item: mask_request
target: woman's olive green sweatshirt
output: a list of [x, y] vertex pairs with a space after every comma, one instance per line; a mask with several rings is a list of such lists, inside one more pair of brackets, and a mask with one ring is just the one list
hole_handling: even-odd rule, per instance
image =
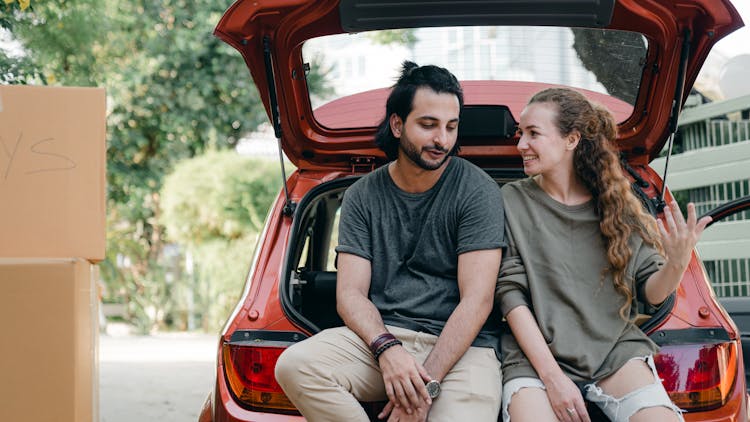
[[[506, 238], [509, 244], [504, 254], [496, 290], [496, 300], [504, 316], [518, 306], [526, 306], [531, 310], [550, 349], [563, 371], [575, 382], [591, 382], [606, 378], [631, 359], [655, 353], [659, 349], [632, 321], [637, 313], [636, 301], [642, 299], [640, 294], [643, 283], [664, 264], [664, 259], [636, 233], [629, 240], [632, 256], [627, 266], [626, 277], [635, 296], [628, 310], [629, 320], [622, 319], [618, 311], [626, 299], [614, 289], [611, 274], [607, 272], [606, 246], [593, 200], [583, 204], [570, 206], [557, 202], [542, 190], [531, 177], [505, 185], [502, 189], [506, 218]], [[518, 377], [538, 377], [513, 336], [504, 334], [501, 341], [504, 383]]]

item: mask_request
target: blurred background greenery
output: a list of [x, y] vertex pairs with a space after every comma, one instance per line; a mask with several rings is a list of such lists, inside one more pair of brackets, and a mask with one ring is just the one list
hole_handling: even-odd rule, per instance
[[200, 329], [214, 332], [222, 325], [241, 293], [256, 240], [270, 205], [281, 187], [280, 164], [241, 156], [233, 150], [241, 138], [268, 119], [241, 55], [212, 35], [213, 28], [232, 1], [190, 0], [45, 0], [3, 0], [0, 4], [0, 36], [6, 48], [0, 48], [0, 83], [64, 86], [95, 86], [107, 88], [107, 259], [100, 264], [103, 302], [122, 304], [122, 318], [144, 333], [160, 330]]

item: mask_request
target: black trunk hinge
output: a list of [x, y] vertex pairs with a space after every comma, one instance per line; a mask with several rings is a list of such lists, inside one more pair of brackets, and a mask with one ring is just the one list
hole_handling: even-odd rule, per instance
[[375, 157], [369, 156], [359, 156], [355, 157], [352, 157], [350, 162], [351, 164], [351, 172], [355, 174], [358, 173], [368, 173], [374, 170], [375, 166]]
[[288, 189], [285, 168], [283, 152], [281, 142], [282, 130], [281, 126], [279, 106], [275, 83], [273, 68], [271, 43], [269, 36], [264, 36], [263, 41], [264, 62], [269, 91], [269, 100], [272, 117], [272, 123], [275, 136], [277, 140], [282, 176], [282, 180], [285, 196], [285, 204], [282, 211], [285, 216], [293, 216], [297, 204], [291, 200]]
[[662, 179], [662, 188], [658, 195], [654, 200], [658, 212], [662, 211], [666, 205], [664, 198], [669, 161], [672, 153], [674, 138], [678, 128], [678, 121], [684, 95], [687, 66], [690, 52], [691, 42], [691, 34], [690, 30], [686, 28], [683, 33], [683, 40], [678, 73], [678, 77], [673, 100], [669, 123], [669, 136], [667, 152], [665, 159], [664, 173]]

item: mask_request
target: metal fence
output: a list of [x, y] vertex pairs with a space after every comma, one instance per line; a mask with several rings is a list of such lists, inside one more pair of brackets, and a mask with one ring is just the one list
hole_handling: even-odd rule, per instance
[[[673, 193], [684, 192], [696, 206], [698, 213], [702, 214], [724, 203], [750, 194], [750, 120], [741, 118], [743, 113], [750, 109], [750, 96], [712, 103], [685, 109], [680, 118], [679, 131], [682, 141], [682, 152], [671, 157], [667, 183]], [[698, 245], [698, 249], [717, 296], [722, 297], [750, 296], [750, 211], [745, 211], [729, 217], [714, 225], [706, 231]], [[663, 171], [664, 159], [660, 158], [650, 164], [658, 173]]]

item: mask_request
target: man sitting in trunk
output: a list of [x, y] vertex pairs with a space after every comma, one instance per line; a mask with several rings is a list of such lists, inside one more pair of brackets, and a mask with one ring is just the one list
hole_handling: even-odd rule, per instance
[[346, 326], [325, 330], [287, 349], [278, 360], [275, 376], [287, 395], [308, 421], [369, 421], [359, 401], [390, 401], [380, 416], [390, 420], [471, 421], [496, 421], [500, 406], [501, 372], [498, 357], [500, 319], [492, 313], [494, 290], [501, 258], [501, 248], [505, 246], [502, 198], [497, 184], [482, 170], [455, 155], [458, 150], [457, 137], [463, 94], [456, 77], [444, 68], [404, 63], [401, 75], [387, 100], [385, 117], [376, 134], [376, 142], [392, 162], [361, 178], [346, 191], [342, 205], [338, 246], [337, 309]]

